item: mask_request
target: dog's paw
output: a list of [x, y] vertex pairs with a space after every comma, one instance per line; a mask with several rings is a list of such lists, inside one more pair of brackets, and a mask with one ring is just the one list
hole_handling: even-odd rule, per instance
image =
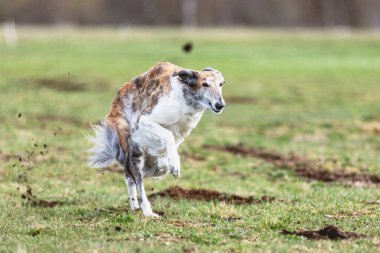
[[144, 216], [148, 218], [160, 218], [160, 215], [156, 213], [152, 212], [148, 213], [144, 213]]
[[169, 158], [170, 167], [170, 171], [171, 173], [174, 177], [176, 179], [180, 178], [180, 160], [179, 155], [177, 155], [170, 159]]
[[138, 203], [137, 199], [133, 198], [130, 198], [130, 208], [132, 211], [140, 209], [139, 203]]
[[136, 211], [140, 210], [140, 207], [138, 206], [136, 207], [135, 205], [134, 207], [130, 207], [131, 212], [132, 211]]
[[171, 171], [171, 173], [175, 179], [181, 178], [180, 177], [180, 169], [179, 169], [172, 167], [170, 173]]

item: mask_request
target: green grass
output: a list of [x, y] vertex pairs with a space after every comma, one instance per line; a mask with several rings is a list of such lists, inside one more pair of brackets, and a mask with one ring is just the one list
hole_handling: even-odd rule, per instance
[[[278, 31], [218, 30], [189, 31], [183, 30], [136, 30], [96, 29], [80, 30], [21, 28], [19, 46], [8, 49], [0, 39], [0, 187], [0, 251], [57, 252], [176, 252], [196, 250], [203, 252], [213, 251], [272, 252], [378, 252], [380, 245], [380, 204], [366, 205], [365, 202], [380, 200], [380, 188], [375, 186], [349, 186], [339, 183], [310, 182], [262, 161], [204, 149], [203, 144], [231, 144], [242, 143], [251, 147], [259, 147], [285, 154], [293, 153], [313, 159], [329, 160], [336, 159], [347, 171], [358, 171], [379, 175], [380, 91], [380, 37], [366, 33], [342, 34], [303, 31], [283, 33]], [[182, 178], [176, 181], [170, 176], [162, 180], [145, 180], [149, 194], [176, 185], [186, 188], [205, 188], [233, 194], [257, 196], [268, 195], [287, 201], [240, 206], [221, 203], [177, 201], [164, 198], [152, 200], [154, 210], [166, 212], [160, 220], [145, 219], [141, 213], [123, 211], [128, 204], [127, 192], [122, 175], [89, 169], [86, 165], [86, 150], [90, 147], [82, 133], [90, 133], [89, 122], [101, 119], [107, 114], [111, 100], [117, 89], [126, 81], [143, 72], [158, 61], [170, 61], [184, 67], [198, 69], [211, 66], [222, 71], [227, 82], [224, 89], [224, 97], [252, 97], [255, 103], [229, 103], [223, 115], [217, 116], [207, 112], [198, 126], [180, 148], [180, 152], [203, 156], [205, 161], [196, 161], [184, 155], [182, 159]], [[297, 237], [280, 235], [282, 229], [318, 229], [330, 223], [343, 230], [366, 234], [368, 238], [344, 241], [312, 241]], [[30, 206], [21, 197], [29, 184], [38, 199], [67, 201], [66, 205], [48, 208]], [[83, 85], [81, 91], [63, 91], [41, 86], [40, 79], [66, 79]], [[186, 56], [181, 50], [181, 45], [189, 40], [194, 42], [194, 51]], [[25, 155], [25, 151], [34, 152], [28, 161], [20, 161], [13, 155]], [[233, 172], [244, 173], [244, 177], [234, 176]], [[227, 217], [238, 217], [237, 221], [228, 221]]]

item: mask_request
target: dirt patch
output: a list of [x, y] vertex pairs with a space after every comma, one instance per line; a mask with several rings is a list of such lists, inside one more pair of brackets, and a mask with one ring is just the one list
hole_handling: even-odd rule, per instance
[[53, 78], [41, 78], [34, 81], [36, 87], [45, 88], [51, 89], [59, 91], [72, 92], [81, 92], [89, 90], [104, 90], [108, 89], [109, 85], [106, 82], [98, 80], [90, 83], [87, 83], [75, 80], [73, 78], [65, 77], [57, 77]]
[[204, 228], [208, 226], [208, 224], [207, 223], [203, 223], [192, 221], [174, 220], [169, 220], [168, 223], [173, 226], [182, 228], [186, 227], [191, 228]]
[[212, 166], [212, 171], [216, 173], [217, 174], [225, 176], [238, 177], [241, 179], [245, 179], [249, 177], [249, 175], [241, 172], [236, 171], [232, 172], [228, 172], [224, 171], [218, 166], [214, 166], [213, 168]]
[[311, 240], [319, 240], [324, 239], [337, 240], [354, 239], [367, 237], [364, 235], [358, 234], [351, 232], [347, 232], [339, 230], [336, 226], [329, 225], [321, 229], [316, 231], [310, 230], [311, 231], [306, 230], [292, 231], [284, 230], [283, 229], [281, 233], [285, 235], [292, 235], [304, 237]]
[[284, 155], [258, 148], [253, 148], [245, 147], [241, 145], [219, 146], [205, 145], [204, 148], [211, 150], [227, 152], [237, 155], [248, 157], [254, 157], [265, 161], [273, 165], [278, 168], [294, 170], [297, 176], [313, 180], [316, 180], [326, 182], [330, 182], [339, 181], [354, 184], [380, 184], [380, 177], [376, 175], [369, 175], [364, 173], [350, 172], [345, 171], [344, 169], [339, 167], [334, 170], [327, 170], [320, 161], [312, 160], [294, 155]]
[[128, 206], [122, 206], [118, 207], [113, 207], [97, 208], [93, 209], [98, 212], [110, 214], [115, 214], [126, 213], [131, 212], [131, 211]]
[[29, 235], [33, 237], [35, 237], [43, 233], [48, 231], [48, 228], [46, 227], [37, 227], [30, 229], [28, 232]]
[[380, 205], [380, 201], [376, 200], [372, 200], [374, 201], [366, 201], [361, 203], [363, 203], [367, 205]]
[[181, 152], [180, 156], [186, 158], [184, 159], [188, 159], [198, 161], [205, 161], [207, 160], [206, 157], [204, 157], [198, 154], [194, 153], [185, 152]]
[[48, 201], [39, 199], [32, 194], [32, 188], [29, 186], [27, 186], [26, 192], [20, 196], [28, 202], [26, 203], [34, 207], [38, 207], [51, 208], [53, 207], [62, 205], [67, 204], [67, 202], [57, 201]]
[[20, 160], [20, 156], [18, 155], [11, 154], [7, 154], [3, 153], [0, 151], [0, 161], [7, 162], [13, 160]]
[[174, 186], [167, 189], [163, 191], [149, 195], [149, 198], [162, 197], [169, 197], [177, 200], [182, 199], [200, 201], [221, 201], [230, 204], [236, 204], [240, 205], [245, 204], [257, 204], [267, 202], [271, 202], [278, 201], [274, 197], [266, 196], [259, 198], [255, 198], [251, 196], [249, 197], [244, 197], [237, 195], [231, 195], [219, 192], [214, 190], [200, 189], [184, 189], [178, 186]]
[[[139, 235], [128, 235], [128, 237], [124, 239], [128, 241], [157, 241], [165, 243], [176, 243], [182, 241], [184, 238], [181, 236], [176, 236], [174, 235], [161, 233], [161, 234], [156, 233], [156, 234], [151, 235], [153, 236], [146, 237]], [[135, 252], [139, 252], [141, 251], [137, 251]]]
[[235, 96], [229, 96], [224, 98], [227, 104], [229, 103], [236, 104], [255, 104], [257, 103], [257, 99], [253, 97]]
[[368, 122], [361, 122], [357, 123], [357, 127], [363, 132], [368, 134], [379, 135], [380, 135], [380, 121], [370, 121]]
[[114, 228], [115, 232], [124, 232], [125, 231], [122, 227], [118, 226], [115, 226]]

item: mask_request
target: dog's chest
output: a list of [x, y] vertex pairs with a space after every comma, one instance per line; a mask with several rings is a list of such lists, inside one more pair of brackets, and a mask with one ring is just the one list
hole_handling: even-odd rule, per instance
[[173, 124], [172, 124], [165, 127], [172, 132], [174, 137], [175, 137], [176, 142], [181, 141], [188, 135], [193, 128], [195, 128], [199, 121], [202, 115], [202, 113], [186, 113], [188, 114], [184, 114]]
[[159, 124], [172, 132], [176, 140], [176, 141], [181, 140], [187, 136], [193, 128], [195, 128], [199, 121], [204, 111], [196, 111], [187, 105], [181, 90], [177, 88], [171, 89], [170, 96], [165, 96], [161, 98], [154, 109], [149, 117], [151, 120]]

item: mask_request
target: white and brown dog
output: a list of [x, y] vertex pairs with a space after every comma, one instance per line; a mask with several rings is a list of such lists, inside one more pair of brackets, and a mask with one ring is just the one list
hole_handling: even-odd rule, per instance
[[[207, 68], [202, 71], [196, 71], [185, 69], [170, 63], [164, 62], [155, 65], [150, 70], [128, 82], [119, 89], [106, 119], [99, 125], [94, 126], [95, 136], [90, 138], [94, 145], [92, 149], [89, 163], [91, 167], [100, 168], [111, 164], [116, 160], [125, 168], [125, 179], [128, 189], [131, 209], [138, 209], [140, 205], [144, 215], [154, 217], [158, 216], [153, 211], [146, 195], [143, 184], [143, 177], [159, 177], [170, 173], [176, 178], [180, 178], [180, 158], [177, 152], [179, 146], [197, 124], [207, 108], [218, 114], [226, 107], [222, 95], [222, 87], [224, 83], [224, 78], [220, 72], [211, 68]], [[140, 204], [137, 198], [137, 191], [140, 198]]]

